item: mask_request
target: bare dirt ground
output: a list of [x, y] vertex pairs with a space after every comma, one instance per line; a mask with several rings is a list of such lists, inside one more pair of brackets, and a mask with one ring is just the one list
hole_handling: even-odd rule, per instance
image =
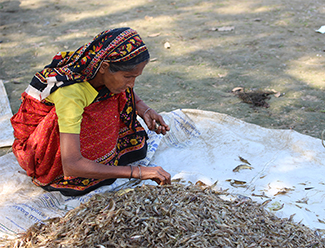
[[[247, 1], [233, 0], [135, 0], [131, 1], [125, 0], [20, 0], [0, 0], [1, 30], [0, 47], [0, 79], [4, 80], [13, 112], [17, 112], [20, 102], [20, 95], [25, 89], [35, 72], [40, 70], [51, 61], [52, 57], [59, 51], [74, 50], [91, 40], [94, 35], [106, 29], [125, 26], [131, 27], [138, 31], [150, 49], [152, 60], [147, 66], [142, 76], [137, 79], [135, 90], [150, 106], [158, 111], [169, 111], [180, 108], [190, 108], [220, 112], [267, 128], [290, 129], [318, 138], [325, 127], [325, 80], [324, 76], [325, 48], [325, 35], [315, 31], [325, 24], [325, 2], [320, 0], [251, 0]], [[256, 90], [280, 92], [280, 97], [271, 96], [268, 108], [262, 107], [253, 108], [231, 93], [232, 89], [239, 86], [244, 87], [247, 92]], [[167, 41], [171, 45], [168, 50], [164, 45]]]

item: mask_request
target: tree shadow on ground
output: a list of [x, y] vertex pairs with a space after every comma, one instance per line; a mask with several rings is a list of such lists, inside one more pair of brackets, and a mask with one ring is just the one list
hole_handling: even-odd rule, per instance
[[[300, 132], [319, 137], [324, 119], [324, 82], [322, 75], [324, 60], [322, 53], [324, 37], [314, 31], [321, 25], [320, 21], [323, 14], [322, 3], [315, 1], [289, 0], [237, 1], [233, 0], [213, 1], [184, 0], [180, 1], [145, 0], [127, 1], [110, 1], [106, 3], [102, 1], [73, 1], [54, 0], [42, 1], [30, 0], [28, 1], [5, 1], [0, 4], [1, 24], [3, 33], [1, 53], [1, 79], [5, 80], [8, 93], [13, 111], [16, 112], [19, 106], [19, 97], [35, 72], [42, 69], [58, 51], [75, 50], [81, 45], [91, 40], [93, 36], [105, 29], [124, 26], [130, 26], [138, 31], [147, 44], [155, 61], [148, 65], [142, 77], [138, 79], [136, 90], [153, 107], [160, 111], [168, 111], [178, 108], [195, 108], [225, 113], [249, 122], [271, 128], [292, 128]], [[232, 95], [231, 90], [238, 85], [248, 89], [272, 89], [284, 93], [283, 97], [270, 99], [270, 108], [253, 109]], [[220, 32], [219, 27], [234, 27], [228, 31]], [[170, 49], [165, 49], [163, 44], [168, 41], [171, 45]]]

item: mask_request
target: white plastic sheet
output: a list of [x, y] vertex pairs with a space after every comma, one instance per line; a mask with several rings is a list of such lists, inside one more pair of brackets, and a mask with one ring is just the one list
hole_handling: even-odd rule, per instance
[[[148, 156], [142, 163], [149, 166], [160, 165], [170, 173], [174, 179], [179, 178], [194, 183], [199, 180], [210, 185], [217, 181], [216, 187], [228, 190], [234, 197], [241, 195], [249, 197], [258, 202], [271, 201], [265, 207], [280, 217], [288, 217], [294, 214], [293, 219], [315, 229], [325, 229], [325, 206], [324, 202], [325, 194], [325, 155], [321, 140], [297, 133], [291, 130], [271, 130], [247, 123], [223, 114], [197, 110], [177, 110], [167, 113], [162, 113], [172, 129], [166, 137], [149, 132], [149, 151]], [[25, 230], [34, 223], [49, 218], [63, 215], [69, 210], [88, 200], [94, 194], [109, 190], [114, 190], [124, 187], [133, 187], [136, 181], [118, 180], [115, 185], [103, 187], [83, 197], [65, 197], [58, 193], [46, 193], [32, 184], [27, 176], [19, 172], [20, 168], [12, 154], [8, 154], [0, 158], [0, 173], [4, 176], [0, 186], [0, 235], [14, 234]], [[241, 163], [239, 156], [248, 160], [253, 169], [233, 172], [234, 168]], [[234, 180], [247, 182], [242, 185], [233, 184]]]
[[[200, 180], [208, 184], [218, 181], [217, 186], [235, 195], [239, 194], [247, 196], [258, 202], [263, 202], [269, 199], [273, 200], [265, 207], [280, 217], [289, 217], [294, 214], [293, 220], [303, 223], [312, 228], [325, 229], [325, 151], [321, 140], [290, 130], [276, 130], [263, 128], [254, 124], [250, 124], [224, 114], [197, 110], [182, 110], [194, 122], [201, 135], [197, 138], [191, 140], [191, 144], [182, 149], [171, 147], [162, 142], [151, 163], [160, 164], [176, 178], [180, 177], [193, 182]], [[250, 170], [242, 170], [233, 173], [234, 168], [242, 163], [238, 156], [247, 159], [254, 169]], [[243, 185], [233, 184], [234, 180], [247, 182]], [[265, 195], [266, 197], [253, 196], [255, 195]]]
[[13, 129], [10, 123], [10, 119], [12, 115], [12, 113], [7, 95], [5, 89], [4, 85], [2, 80], [0, 80], [0, 147], [4, 147], [11, 146], [14, 140], [13, 133]]
[[321, 26], [318, 30], [315, 31], [323, 34], [325, 33], [325, 26]]

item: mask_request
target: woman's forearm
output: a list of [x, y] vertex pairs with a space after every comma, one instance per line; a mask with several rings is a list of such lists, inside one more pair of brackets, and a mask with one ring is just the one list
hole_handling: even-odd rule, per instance
[[88, 178], [100, 179], [121, 178], [136, 178], [145, 180], [150, 179], [162, 185], [171, 183], [171, 178], [169, 173], [159, 166], [155, 167], [146, 167], [134, 166], [131, 170], [131, 166], [111, 166], [98, 163], [90, 160], [83, 157], [80, 151], [80, 138], [79, 134], [64, 133], [60, 133], [60, 143], [63, 172], [65, 176], [81, 177]]
[[[69, 176], [100, 179], [117, 178], [140, 178], [138, 168], [133, 167], [131, 172], [131, 166], [111, 166], [102, 164], [89, 160], [85, 158], [82, 158], [77, 161], [72, 160], [63, 162], [64, 174], [65, 176]], [[132, 171], [132, 176], [131, 174]]]
[[[69, 176], [91, 178], [99, 179], [118, 178], [129, 178], [131, 174], [131, 170], [130, 166], [110, 166], [98, 163], [85, 158], [81, 155], [80, 151], [80, 147], [79, 134], [60, 133], [60, 141], [61, 153], [62, 165], [63, 171], [65, 176]], [[138, 170], [133, 170], [132, 177], [139, 178]]]
[[136, 108], [137, 111], [139, 116], [143, 118], [145, 111], [149, 109], [149, 106], [146, 104], [144, 102], [135, 92], [134, 94], [135, 98]]

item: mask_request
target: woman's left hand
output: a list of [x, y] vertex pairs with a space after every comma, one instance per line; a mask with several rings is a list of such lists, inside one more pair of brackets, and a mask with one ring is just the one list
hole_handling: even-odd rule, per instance
[[144, 120], [149, 129], [156, 132], [157, 134], [161, 134], [165, 135], [167, 131], [171, 130], [170, 129], [163, 119], [164, 118], [160, 115], [154, 110], [150, 108], [144, 113], [143, 118]]

